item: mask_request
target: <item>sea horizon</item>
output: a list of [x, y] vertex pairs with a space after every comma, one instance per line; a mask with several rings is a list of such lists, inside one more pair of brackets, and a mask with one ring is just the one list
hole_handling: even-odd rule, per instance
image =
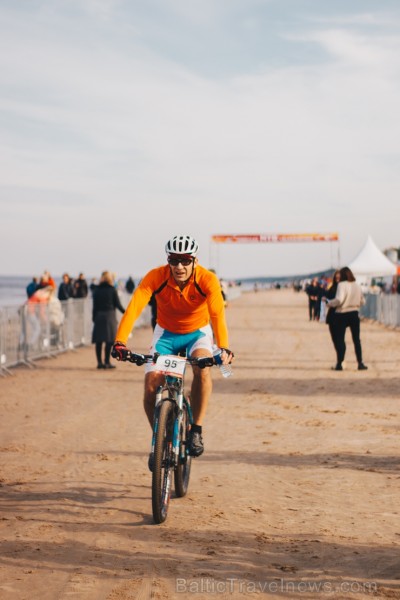
[[[33, 278], [32, 275], [0, 275], [0, 307], [15, 306], [21, 305], [25, 303], [27, 299], [26, 288]], [[331, 275], [334, 269], [330, 268], [323, 271], [298, 275], [245, 277], [232, 280], [225, 278], [221, 278], [227, 281], [234, 281], [243, 285], [243, 289], [256, 283], [267, 285], [276, 282], [284, 282], [297, 281], [311, 278], [315, 276]], [[53, 277], [58, 288], [62, 280], [62, 275], [54, 276]], [[125, 281], [129, 276], [116, 278], [119, 281]], [[86, 279], [89, 284], [95, 278], [87, 276]], [[139, 284], [140, 278], [134, 277], [135, 284]]]

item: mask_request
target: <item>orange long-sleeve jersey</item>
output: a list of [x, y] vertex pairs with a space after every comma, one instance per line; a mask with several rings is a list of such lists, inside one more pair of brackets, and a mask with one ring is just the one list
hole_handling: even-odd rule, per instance
[[186, 286], [181, 290], [172, 276], [169, 265], [165, 265], [154, 269], [147, 273], [138, 286], [120, 322], [115, 339], [126, 344], [135, 322], [149, 301], [153, 293], [156, 293], [157, 309], [157, 323], [163, 328], [174, 333], [182, 334], [191, 332], [203, 327], [211, 322], [217, 346], [228, 348], [229, 344], [224, 305], [220, 283], [217, 276], [203, 267], [197, 265]]

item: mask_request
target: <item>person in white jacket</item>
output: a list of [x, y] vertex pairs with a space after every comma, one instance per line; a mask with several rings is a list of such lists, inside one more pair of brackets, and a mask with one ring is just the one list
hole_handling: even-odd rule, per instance
[[339, 371], [343, 370], [342, 364], [344, 360], [346, 351], [345, 336], [346, 330], [349, 326], [351, 333], [358, 365], [358, 370], [366, 370], [367, 366], [363, 363], [360, 336], [360, 324], [359, 311], [361, 306], [366, 302], [360, 286], [356, 282], [355, 278], [349, 267], [343, 267], [340, 271], [340, 281], [337, 287], [336, 296], [327, 302], [328, 307], [335, 307], [334, 324], [336, 344], [337, 364], [333, 369]]

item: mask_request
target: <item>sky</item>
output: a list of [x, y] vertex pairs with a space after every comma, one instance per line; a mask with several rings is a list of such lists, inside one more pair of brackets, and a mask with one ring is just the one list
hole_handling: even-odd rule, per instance
[[[348, 264], [358, 253], [369, 234], [381, 250], [400, 245], [399, 210], [400, 180], [400, 8], [396, 0], [155, 0], [0, 0], [0, 275], [40, 275], [46, 268], [55, 275], [65, 272], [95, 276], [108, 269], [120, 276], [142, 277], [149, 269], [165, 263], [164, 243], [175, 234], [187, 233], [198, 239], [200, 264], [214, 268], [223, 278], [294, 275]], [[215, 245], [210, 242], [213, 234], [329, 233], [338, 232], [340, 243]]]

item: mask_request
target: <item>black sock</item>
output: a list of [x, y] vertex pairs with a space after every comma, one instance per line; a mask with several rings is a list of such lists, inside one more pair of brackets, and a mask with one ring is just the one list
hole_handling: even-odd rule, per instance
[[191, 429], [194, 432], [192, 433], [198, 432], [196, 433], [202, 434], [202, 426], [200, 425], [192, 424]]

